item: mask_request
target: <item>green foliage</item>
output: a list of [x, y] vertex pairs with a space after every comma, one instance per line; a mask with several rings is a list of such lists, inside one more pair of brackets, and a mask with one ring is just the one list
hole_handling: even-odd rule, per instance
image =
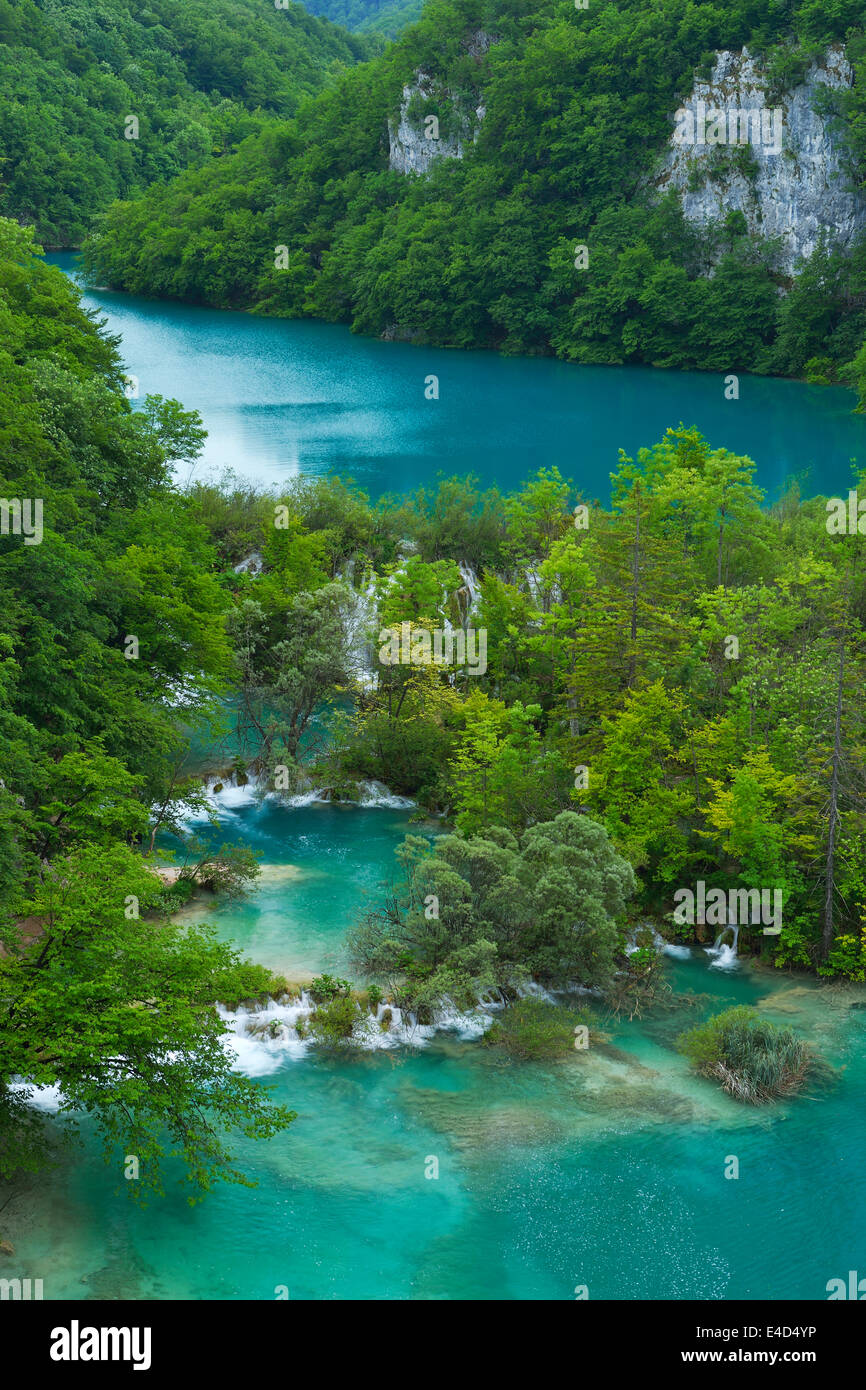
[[295, 761], [302, 740], [318, 707], [347, 677], [347, 662], [345, 616], [348, 593], [340, 583], [329, 583], [314, 591], [293, 592], [294, 581], [288, 585], [277, 575], [257, 588], [255, 598], [242, 598], [229, 615], [228, 629], [235, 645], [237, 678], [240, 701], [238, 727], [241, 741], [251, 736], [256, 744], [256, 757], [260, 765], [273, 769]]
[[[488, 839], [500, 828], [516, 836], [574, 806], [593, 816], [640, 875], [639, 908], [654, 916], [671, 912], [673, 889], [704, 879], [711, 887], [780, 890], [784, 906], [783, 933], [772, 940], [744, 923], [739, 949], [771, 955], [776, 963], [856, 975], [856, 956], [832, 941], [860, 933], [866, 822], [862, 769], [866, 734], [858, 688], [866, 674], [859, 537], [828, 536], [823, 499], [802, 500], [794, 485], [771, 510], [754, 484], [752, 460], [709, 444], [695, 428], [677, 427], [615, 469], [610, 509], [592, 504], [587, 529], [574, 526], [574, 487], [554, 469], [541, 469], [510, 497], [480, 493], [474, 483], [445, 478], [435, 492], [381, 500], [375, 507], [348, 481], [306, 480], [285, 494], [300, 545], [297, 571], [268, 549], [262, 575], [228, 580], [234, 605], [229, 624], [244, 679], [239, 729], [250, 733], [252, 758], [270, 746], [270, 771], [281, 757], [315, 758], [311, 776], [335, 798], [357, 799], [357, 782], [373, 777], [448, 819], [464, 836]], [[381, 624], [437, 625], [447, 619], [487, 630], [488, 668], [471, 677], [449, 668], [377, 661]], [[195, 494], [218, 544], [233, 549], [259, 517], [261, 550], [275, 501], [261, 493], [244, 500], [230, 482], [222, 507], [215, 492]], [[830, 929], [822, 924], [829, 831], [827, 812], [841, 633], [844, 641], [839, 802]], [[298, 653], [306, 733], [287, 729], [275, 631]], [[665, 1001], [660, 982], [638, 981], [620, 961], [624, 994], [609, 999], [615, 1012]], [[328, 700], [328, 750], [312, 751], [311, 711]], [[465, 544], [477, 560], [475, 609], [457, 567]], [[365, 648], [377, 680], [358, 685], [350, 656]], [[341, 575], [342, 597], [324, 577], [329, 565]], [[316, 592], [290, 597], [301, 581]], [[338, 660], [347, 624], [352, 640]]]
[[409, 997], [430, 1007], [444, 995], [465, 1000], [481, 989], [508, 985], [530, 973], [557, 982], [575, 980], [587, 985], [604, 985], [612, 978], [618, 937], [617, 922], [636, 883], [630, 866], [615, 853], [603, 828], [586, 817], [568, 811], [526, 830], [519, 841], [504, 827], [491, 828], [486, 837], [440, 836], [431, 849], [421, 837], [407, 837], [400, 855], [407, 878], [403, 901], [394, 901], [386, 911], [374, 913], [353, 933], [350, 944], [356, 961], [366, 974], [398, 984], [407, 976], [415, 982]]
[[866, 927], [862, 927], [859, 933], [847, 932], [837, 936], [826, 961], [818, 966], [818, 973], [827, 976], [837, 976], [861, 983], [866, 981]]
[[[133, 850], [120, 846], [88, 846], [74, 850], [42, 872], [0, 933], [0, 1028], [3, 1038], [0, 1093], [8, 1098], [11, 1078], [18, 1076], [35, 1085], [58, 1085], [64, 1097], [60, 1115], [73, 1133], [84, 1111], [95, 1117], [105, 1139], [106, 1161], [117, 1162], [118, 1151], [139, 1157], [141, 1179], [134, 1186], [139, 1200], [163, 1193], [166, 1174], [178, 1159], [193, 1203], [220, 1181], [247, 1182], [232, 1165], [225, 1138], [233, 1129], [248, 1136], [269, 1137], [285, 1127], [294, 1116], [283, 1107], [270, 1107], [266, 1093], [233, 1071], [222, 1041], [226, 1029], [212, 1006], [217, 999], [258, 992], [270, 973], [245, 963], [206, 928], [183, 928], [163, 919], [128, 914], [131, 898], [147, 908], [160, 890]], [[0, 1176], [7, 1178], [20, 1164], [22, 1138], [14, 1100], [6, 1099], [8, 1129], [0, 1134]], [[25, 935], [15, 923], [28, 919], [39, 923], [38, 935]], [[25, 1129], [26, 1145], [32, 1145], [34, 1135]]]
[[640, 926], [635, 932], [632, 949], [626, 951], [624, 945], [620, 966], [605, 996], [605, 1001], [611, 1015], [615, 1017], [641, 1018], [645, 1012], [663, 1007], [671, 1007], [683, 997], [675, 995], [665, 976], [662, 953], [656, 943], [652, 929]]
[[858, 399], [856, 410], [861, 414], [866, 412], [866, 342], [864, 342], [853, 359], [843, 367], [843, 374], [857, 392]]
[[464, 702], [460, 711], [461, 729], [451, 761], [451, 783], [455, 824], [465, 834], [482, 834], [492, 825], [503, 825], [517, 831], [568, 807], [571, 777], [567, 764], [558, 752], [545, 747], [535, 722], [542, 714], [541, 705], [524, 706], [517, 700], [509, 707], [475, 690]]
[[192, 836], [187, 839], [185, 846], [185, 861], [180, 871], [178, 885], [186, 883], [205, 888], [224, 897], [237, 897], [246, 892], [260, 872], [257, 853], [244, 844], [223, 844], [217, 849], [199, 838]]
[[452, 720], [458, 696], [437, 671], [424, 667], [384, 667], [376, 688], [358, 693], [354, 715], [335, 725], [335, 744], [326, 763], [336, 771], [336, 781], [342, 776], [382, 780], [400, 794], [420, 794], [430, 805], [444, 801], [443, 773], [453, 744]]
[[480, 493], [475, 477], [469, 476], [440, 478], [436, 492], [419, 487], [397, 511], [403, 533], [411, 535], [418, 547], [421, 558], [426, 561], [450, 560], [476, 568], [496, 566], [501, 560], [501, 545], [505, 520], [501, 495], [495, 488]]
[[501, 1048], [511, 1057], [521, 1060], [547, 1061], [571, 1056], [575, 1049], [575, 1033], [578, 1026], [589, 1027], [591, 1017], [584, 1011], [578, 1011], [543, 1000], [531, 997], [519, 1000], [506, 1008], [484, 1035], [484, 1043]]
[[[25, 1108], [11, 1079], [61, 1088], [64, 1126], [74, 1130], [82, 1112], [95, 1117], [113, 1163], [118, 1151], [139, 1156], [142, 1179], [128, 1190], [159, 1194], [170, 1171], [179, 1173], [196, 1199], [220, 1179], [242, 1181], [227, 1146], [232, 1132], [267, 1138], [289, 1123], [291, 1112], [269, 1106], [266, 1093], [232, 1072], [214, 1002], [262, 992], [270, 973], [243, 961], [205, 928], [182, 928], [164, 919], [199, 881], [226, 892], [239, 891], [257, 872], [251, 851], [189, 845], [180, 883], [166, 890], [135, 848], [151, 849], [159, 826], [179, 831], [185, 803], [200, 807], [204, 796], [182, 772], [187, 747], [174, 706], [191, 722], [210, 715], [230, 676], [232, 655], [225, 629], [227, 601], [213, 573], [215, 553], [192, 507], [171, 481], [171, 461], [196, 457], [203, 437], [198, 417], [156, 396], [134, 415], [124, 396], [117, 348], [84, 312], [72, 283], [35, 256], [30, 232], [0, 219], [0, 373], [4, 397], [1, 495], [42, 501], [44, 522], [41, 543], [29, 546], [15, 533], [0, 538], [0, 1174], [45, 1165], [55, 1127]], [[129, 634], [138, 637], [137, 657], [126, 656]]]
[[348, 996], [352, 988], [348, 981], [326, 974], [312, 980], [308, 990], [315, 1001], [319, 1003], [332, 1000], [338, 997]]
[[815, 1068], [815, 1060], [806, 1044], [789, 1028], [780, 1028], [760, 1016], [755, 1010], [744, 1005], [725, 1010], [680, 1036], [678, 1046], [701, 1075], [718, 1080], [726, 1091], [737, 1099], [752, 1104], [766, 1103], [796, 1094], [806, 1083]]
[[357, 1001], [348, 994], [337, 994], [319, 1006], [309, 1019], [309, 1032], [316, 1040], [331, 1047], [345, 1045], [352, 1037], [354, 1029], [361, 1016]]
[[408, 25], [415, 22], [421, 14], [422, 0], [304, 0], [305, 8], [313, 14], [321, 16], [354, 32], [393, 38]]
[[[126, 197], [236, 148], [239, 142], [278, 118], [292, 114], [304, 96], [321, 90], [338, 70], [373, 52], [375, 47], [312, 17], [296, 3], [280, 10], [257, 0], [153, 0], [145, 10], [124, 0], [64, 0], [63, 4], [0, 0], [0, 143], [3, 177], [0, 213], [35, 225], [40, 238], [52, 246], [77, 245], [97, 213], [116, 197]], [[127, 136], [129, 115], [139, 120], [137, 138]]]

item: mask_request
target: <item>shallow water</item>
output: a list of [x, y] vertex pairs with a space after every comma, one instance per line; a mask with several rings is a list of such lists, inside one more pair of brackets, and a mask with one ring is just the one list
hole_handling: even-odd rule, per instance
[[[278, 1070], [260, 1082], [299, 1112], [289, 1131], [266, 1144], [240, 1143], [239, 1160], [258, 1187], [221, 1189], [192, 1211], [178, 1192], [143, 1213], [128, 1202], [118, 1163], [106, 1169], [93, 1142], [55, 1176], [13, 1199], [5, 1214], [21, 1274], [45, 1279], [45, 1297], [271, 1299], [285, 1286], [291, 1298], [568, 1299], [584, 1283], [594, 1299], [824, 1299], [827, 1280], [863, 1265], [866, 1240], [863, 1085], [866, 1080], [866, 1012], [848, 1007], [864, 997], [861, 989], [833, 989], [765, 970], [718, 972], [698, 949], [688, 962], [667, 963], [677, 989], [712, 996], [698, 1007], [608, 1028], [607, 1041], [556, 1064], [509, 1064], [498, 1051], [443, 1035], [418, 1048], [343, 1056], [284, 1054]], [[219, 930], [259, 958], [282, 949], [279, 920], [286, 921], [286, 952], [298, 951], [311, 968], [335, 967], [360, 865], [371, 880], [406, 827], [391, 811], [305, 807], [284, 816], [287, 861], [306, 843], [317, 871], [282, 882], [284, 917], [267, 882], [249, 900], [218, 912]], [[691, 1073], [673, 1043], [682, 1026], [731, 1002], [753, 1003], [804, 1033], [838, 1069], [833, 1089], [770, 1108], [745, 1108]], [[267, 813], [251, 838], [283, 834]], [[740, 1160], [738, 1180], [723, 1176], [732, 1155]]]
[[253, 792], [229, 787], [219, 799], [220, 831], [212, 831], [204, 822], [195, 828], [216, 843], [242, 840], [260, 854], [261, 875], [254, 893], [235, 902], [216, 902], [208, 895], [199, 895], [180, 916], [193, 921], [205, 918], [215, 923], [222, 939], [236, 942], [249, 956], [296, 982], [304, 982], [320, 971], [351, 975], [343, 946], [346, 933], [381, 896], [381, 883], [397, 880], [394, 848], [406, 834], [433, 830], [430, 823], [411, 824], [409, 810], [322, 803], [287, 808], [272, 796], [257, 801]]

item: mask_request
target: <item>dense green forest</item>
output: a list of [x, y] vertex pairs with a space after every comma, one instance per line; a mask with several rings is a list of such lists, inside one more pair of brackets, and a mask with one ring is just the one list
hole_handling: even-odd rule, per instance
[[335, 74], [373, 52], [370, 44], [309, 15], [298, 3], [277, 11], [268, 0], [155, 0], [144, 9], [123, 0], [0, 0], [0, 213], [36, 227], [37, 235], [49, 246], [78, 245], [97, 212], [113, 201], [229, 151], [273, 118], [292, 115], [302, 97], [320, 90]]
[[386, 38], [394, 38], [403, 29], [418, 19], [421, 13], [423, 0], [303, 0], [305, 7], [313, 14], [327, 18], [333, 23], [360, 33], [381, 35]]
[[[748, 47], [761, 56], [776, 91], [791, 85], [830, 41], [844, 40], [860, 74], [851, 90], [838, 94], [836, 117], [848, 140], [855, 179], [862, 184], [864, 114], [862, 6], [851, 0], [830, 7], [808, 0], [783, 6], [766, 1], [616, 0], [581, 11], [559, 0], [431, 0], [420, 19], [378, 58], [344, 74], [336, 86], [302, 105], [294, 118], [251, 136], [236, 154], [208, 163], [109, 211], [87, 251], [98, 280], [139, 293], [349, 322], [356, 331], [461, 347], [483, 346], [594, 363], [642, 362], [676, 368], [745, 369], [831, 379], [853, 359], [866, 334], [866, 250], [859, 244], [845, 258], [819, 247], [793, 285], [776, 268], [774, 243], [750, 240], [735, 213], [713, 231], [696, 231], [684, 221], [676, 195], [656, 197], [649, 176], [672, 131], [672, 114], [720, 49]], [[388, 122], [398, 116], [403, 86], [420, 69], [435, 86], [415, 115], [437, 114], [443, 132], [474, 132], [462, 159], [439, 159], [422, 178], [390, 170]], [[587, 268], [575, 268], [575, 245], [592, 246]]]
[[[479, 491], [471, 479], [443, 479], [437, 491], [369, 505], [358, 491], [335, 480], [301, 480], [283, 497], [199, 483], [190, 498], [228, 563], [251, 546], [264, 553], [264, 573], [239, 580], [231, 624], [243, 652], [241, 732], [253, 734], [252, 762], [273, 782], [275, 767], [292, 764], [299, 712], [315, 705], [303, 692], [352, 688], [352, 649], [340, 644], [339, 577], [349, 568], [361, 590], [375, 583], [369, 640], [405, 623], [424, 632], [459, 623], [486, 632], [486, 670], [374, 661], [377, 683], [357, 690], [354, 712], [336, 719], [332, 744], [312, 772], [336, 797], [357, 795], [356, 779], [376, 777], [446, 818], [457, 832], [430, 852], [420, 839], [406, 844], [403, 893], [358, 936], [359, 960], [375, 972], [407, 962], [419, 989], [441, 992], [448, 965], [464, 973], [470, 947], [485, 957], [483, 977], [502, 983], [519, 964], [542, 979], [562, 976], [565, 946], [555, 934], [577, 909], [570, 896], [597, 898], [602, 941], [573, 965], [578, 978], [610, 978], [623, 906], [638, 882], [630, 910], [655, 915], [672, 938], [694, 939], [694, 928], [671, 919], [674, 889], [703, 880], [709, 888], [780, 889], [785, 909], [779, 936], [744, 927], [739, 946], [786, 964], [863, 980], [866, 955], [863, 680], [865, 597], [861, 536], [830, 534], [824, 499], [803, 500], [794, 486], [770, 509], [752, 479], [755, 465], [681, 426], [615, 469], [610, 509], [582, 502], [555, 469], [541, 470], [514, 496]], [[460, 562], [479, 571], [481, 597], [470, 615]], [[292, 631], [306, 614], [305, 646], [267, 640], [270, 631]], [[283, 688], [293, 696], [279, 715], [264, 716]], [[440, 901], [435, 925], [422, 912], [430, 892]], [[273, 526], [278, 505], [288, 509], [285, 529]]]
[[[179, 1156], [194, 1193], [207, 1189], [218, 1175], [234, 1180], [224, 1140], [231, 1129], [267, 1135], [290, 1119], [229, 1067], [213, 1000], [254, 993], [268, 984], [269, 974], [216, 943], [208, 929], [181, 930], [167, 919], [176, 902], [144, 864], [138, 848], [157, 819], [170, 826], [183, 797], [199, 803], [202, 791], [179, 778], [178, 709], [192, 717], [208, 709], [232, 672], [224, 618], [227, 601], [214, 574], [215, 556], [206, 532], [170, 481], [172, 463], [196, 451], [202, 436], [195, 421], [175, 404], [153, 397], [135, 414], [124, 397], [117, 350], [78, 305], [78, 294], [62, 274], [33, 257], [26, 231], [0, 219], [0, 291], [3, 465], [0, 480], [4, 511], [0, 561], [0, 1176], [46, 1162], [41, 1116], [25, 1105], [11, 1078], [61, 1086], [69, 1106], [96, 1119], [110, 1147], [114, 1140], [142, 1156], [144, 1190], [162, 1187], [161, 1157], [169, 1150]], [[21, 528], [6, 507], [16, 499], [34, 524]], [[255, 867], [242, 854], [234, 878], [246, 882]]]

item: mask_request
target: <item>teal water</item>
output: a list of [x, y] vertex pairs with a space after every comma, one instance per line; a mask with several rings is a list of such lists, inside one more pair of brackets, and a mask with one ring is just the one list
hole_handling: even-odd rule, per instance
[[[671, 1045], [676, 1031], [697, 1015], [689, 1012], [615, 1029], [609, 1043], [555, 1065], [509, 1064], [479, 1044], [442, 1039], [422, 1049], [330, 1059], [312, 1052], [267, 1078], [277, 1096], [299, 1111], [291, 1130], [266, 1145], [239, 1145], [240, 1160], [259, 1187], [219, 1190], [193, 1211], [173, 1191], [158, 1206], [141, 1213], [118, 1190], [119, 1168], [104, 1169], [93, 1146], [33, 1196], [41, 1227], [19, 1230], [26, 1204], [11, 1213], [21, 1273], [44, 1277], [46, 1298], [273, 1299], [284, 1286], [292, 1299], [570, 1299], [585, 1284], [591, 1299], [823, 1299], [827, 1281], [864, 1265], [866, 1194], [862, 1161], [866, 1121], [860, 1099], [866, 1075], [863, 1011], [848, 1008], [854, 996], [759, 974], [718, 975], [700, 952], [693, 962], [672, 967], [678, 987], [713, 992], [712, 1008], [729, 1001], [752, 1002], [808, 1035], [840, 1069], [832, 1093], [763, 1111], [742, 1107], [690, 1073]], [[256, 930], [244, 908], [236, 919], [237, 939]], [[724, 1178], [731, 1155], [739, 1158], [739, 1179]], [[438, 1179], [426, 1178], [431, 1157], [438, 1159]]]
[[[346, 327], [315, 322], [275, 320], [137, 298], [106, 291], [90, 291], [85, 302], [105, 315], [110, 330], [121, 335], [127, 370], [139, 380], [139, 392], [174, 396], [201, 412], [210, 436], [196, 476], [228, 468], [261, 483], [281, 483], [298, 474], [350, 474], [374, 496], [429, 485], [439, 473], [476, 473], [485, 484], [514, 489], [537, 467], [555, 465], [589, 497], [606, 501], [620, 446], [629, 454], [660, 439], [668, 425], [697, 425], [712, 443], [752, 457], [757, 465], [757, 481], [772, 496], [792, 474], [808, 479], [807, 490], [832, 494], [848, 489], [851, 458], [866, 459], [866, 419], [852, 415], [852, 392], [774, 379], [742, 376], [738, 401], [725, 401], [723, 374], [667, 372], [645, 368], [606, 368], [381, 342], [352, 335]], [[439, 400], [425, 400], [425, 379], [432, 374], [439, 378]], [[56, 253], [48, 259], [71, 271], [72, 253]]]
[[[570, 1299], [585, 1284], [591, 1299], [822, 1299], [828, 1280], [866, 1265], [866, 1116], [861, 1102], [866, 1073], [866, 990], [832, 987], [766, 970], [717, 971], [697, 948], [689, 961], [668, 961], [671, 982], [682, 995], [707, 995], [699, 1006], [609, 1028], [606, 1042], [554, 1065], [511, 1063], [484, 1045], [441, 1034], [426, 1046], [340, 1056], [244, 1051], [242, 1066], [299, 1113], [289, 1131], [266, 1144], [239, 1143], [238, 1161], [258, 1187], [218, 1190], [192, 1211], [171, 1185], [165, 1200], [142, 1213], [129, 1202], [120, 1179], [120, 1157], [108, 1168], [90, 1136], [82, 1153], [3, 1212], [23, 1276], [44, 1278], [46, 1298], [273, 1299], [284, 1286], [292, 1299]], [[246, 840], [262, 853], [263, 883], [247, 898], [215, 907], [205, 896], [188, 914], [214, 922], [221, 937], [299, 981], [322, 969], [344, 972], [343, 935], [393, 875], [393, 850], [410, 826], [409, 811], [324, 805], [285, 807], [232, 788], [223, 798], [221, 837]], [[758, 1004], [772, 1019], [795, 1026], [837, 1068], [832, 1088], [765, 1111], [743, 1107], [692, 1074], [673, 1044], [680, 1029], [732, 1002]], [[724, 1178], [731, 1155], [740, 1161], [739, 1179]], [[424, 1176], [436, 1158], [439, 1178]]]
[[[607, 1041], [554, 1065], [509, 1064], [494, 1050], [444, 1034], [424, 1047], [340, 1056], [286, 1054], [260, 1082], [299, 1112], [290, 1130], [267, 1144], [239, 1143], [237, 1158], [258, 1187], [220, 1189], [195, 1210], [171, 1186], [164, 1202], [141, 1213], [120, 1190], [120, 1161], [106, 1169], [93, 1139], [55, 1174], [17, 1192], [3, 1211], [4, 1230], [17, 1246], [13, 1274], [44, 1279], [46, 1298], [272, 1299], [283, 1286], [292, 1299], [570, 1299], [585, 1284], [591, 1299], [824, 1299], [827, 1280], [866, 1268], [865, 1116], [866, 1014], [863, 988], [835, 989], [768, 971], [718, 972], [698, 949], [689, 960], [667, 965], [676, 989], [709, 995], [699, 1007], [610, 1028]], [[828, 491], [847, 485], [847, 458], [862, 448], [864, 422], [850, 415], [851, 396], [788, 383], [744, 380], [740, 403], [723, 402], [720, 378], [587, 369], [366, 342], [332, 326], [272, 322], [98, 294], [89, 299], [104, 309], [142, 386], [200, 408], [212, 433], [206, 462], [271, 482], [298, 470], [349, 469], [374, 492], [427, 483], [437, 470], [471, 469], [508, 488], [539, 463], [554, 463], [600, 494], [620, 443], [631, 451], [680, 419], [697, 424], [717, 443], [752, 454], [770, 490], [788, 473], [816, 465], [816, 485]], [[311, 805], [288, 808], [230, 793], [223, 799], [224, 838], [244, 838], [262, 852], [263, 879], [249, 898], [215, 908], [205, 901], [191, 908], [252, 956], [298, 978], [344, 967], [343, 936], [393, 875], [393, 851], [410, 825], [408, 810]], [[837, 1069], [833, 1089], [768, 1109], [747, 1109], [691, 1075], [673, 1040], [694, 1019], [734, 1001], [757, 1003], [773, 1018], [796, 1026]], [[442, 400], [423, 402], [423, 376], [440, 373]], [[724, 1178], [731, 1155], [739, 1158], [739, 1179]]]
[[181, 915], [190, 921], [206, 919], [216, 924], [221, 940], [242, 942], [248, 955], [294, 982], [303, 983], [322, 971], [352, 976], [343, 946], [347, 931], [356, 924], [365, 910], [381, 902], [382, 885], [397, 880], [393, 849], [407, 833], [420, 834], [433, 827], [410, 822], [411, 811], [321, 803], [289, 808], [270, 798], [260, 803], [240, 789], [229, 788], [220, 806], [220, 831], [202, 824], [194, 828], [217, 847], [220, 842], [244, 841], [260, 854], [260, 873], [255, 891], [238, 902], [213, 903], [209, 895], [202, 895]]

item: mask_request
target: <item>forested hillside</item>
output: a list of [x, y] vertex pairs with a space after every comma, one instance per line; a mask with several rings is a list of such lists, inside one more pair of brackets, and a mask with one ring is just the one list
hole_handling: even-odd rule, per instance
[[[433, 0], [417, 23], [378, 59], [344, 75], [337, 87], [305, 105], [293, 120], [253, 136], [237, 155], [208, 163], [140, 200], [112, 209], [89, 252], [100, 280], [144, 294], [186, 297], [224, 306], [250, 306], [267, 313], [348, 321], [359, 332], [604, 363], [647, 362], [669, 367], [742, 368], [798, 374], [816, 357], [829, 377], [853, 357], [866, 331], [866, 257], [861, 249], [846, 257], [819, 249], [792, 288], [775, 267], [773, 244], [747, 237], [737, 216], [706, 232], [685, 223], [676, 195], [655, 197], [649, 177], [672, 131], [672, 114], [719, 51], [751, 45], [780, 89], [833, 40], [847, 39], [851, 58], [862, 52], [862, 6], [847, 0], [829, 9], [810, 0], [782, 8], [768, 1], [617, 0], [582, 11], [559, 0]], [[442, 136], [464, 131], [463, 158], [438, 159], [421, 178], [389, 167], [389, 128], [399, 117], [403, 86], [426, 73], [430, 91], [415, 100], [414, 120], [436, 114]], [[863, 144], [863, 81], [837, 100], [856, 162]], [[575, 267], [575, 246], [592, 246], [587, 268]]]
[[323, 16], [335, 23], [360, 33], [377, 34], [392, 39], [404, 28], [418, 19], [422, 8], [422, 0], [304, 0], [305, 6], [312, 14]]
[[37, 235], [50, 246], [77, 245], [97, 211], [110, 202], [225, 152], [262, 126], [267, 117], [293, 114], [302, 96], [319, 91], [331, 75], [370, 53], [369, 44], [314, 17], [296, 3], [278, 11], [269, 0], [155, 0], [144, 9], [126, 0], [0, 0], [0, 213], [36, 227]]

